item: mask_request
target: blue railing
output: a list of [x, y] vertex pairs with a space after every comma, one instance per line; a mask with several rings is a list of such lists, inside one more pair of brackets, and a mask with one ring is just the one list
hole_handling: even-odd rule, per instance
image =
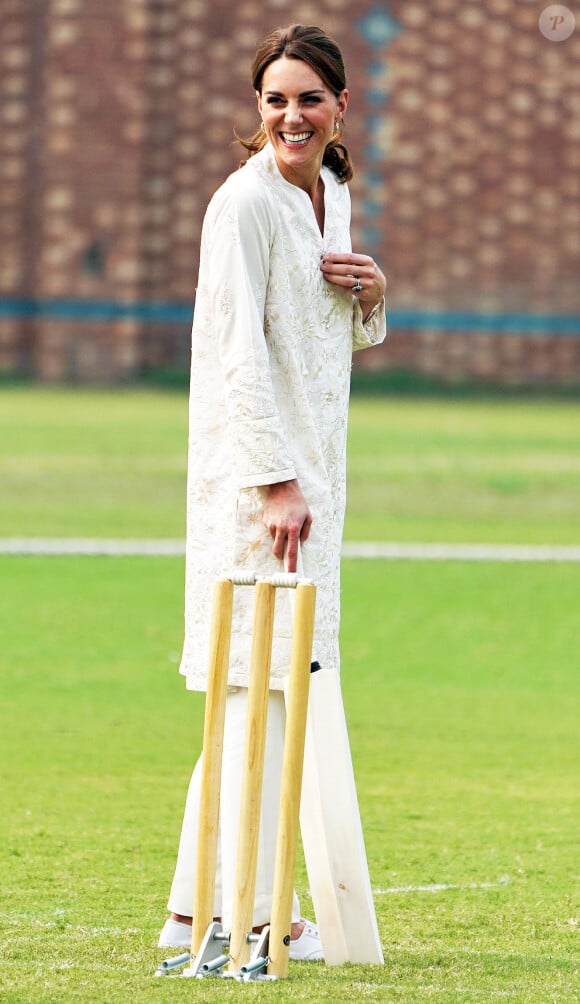
[[[494, 313], [475, 311], [453, 311], [394, 308], [387, 311], [390, 329], [421, 330], [431, 329], [443, 332], [535, 334], [547, 333], [553, 336], [580, 337], [580, 315], [568, 314]], [[30, 318], [107, 323], [123, 320], [132, 320], [146, 323], [191, 324], [194, 305], [175, 302], [128, 302], [73, 299], [0, 298], [0, 318]]]

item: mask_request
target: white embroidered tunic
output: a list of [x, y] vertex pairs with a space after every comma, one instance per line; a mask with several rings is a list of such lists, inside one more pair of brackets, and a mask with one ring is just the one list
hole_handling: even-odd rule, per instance
[[[269, 144], [226, 180], [210, 201], [204, 222], [193, 326], [188, 459], [185, 636], [180, 672], [186, 676], [188, 689], [205, 690], [209, 643], [209, 628], [213, 581], [239, 567], [265, 574], [284, 569], [271, 552], [273, 540], [261, 521], [266, 485], [297, 478], [313, 517], [310, 537], [302, 548], [303, 573], [318, 586], [313, 658], [324, 668], [339, 668], [339, 575], [346, 486], [346, 437], [352, 351], [382, 341], [386, 333], [384, 303], [363, 324], [361, 306], [352, 294], [327, 284], [320, 269], [321, 252], [350, 252], [350, 194], [328, 167], [321, 170], [325, 188], [325, 222], [322, 236], [308, 194], [282, 177]], [[229, 685], [247, 686], [252, 627], [253, 589], [239, 586], [235, 591]], [[278, 590], [270, 688], [281, 689], [289, 665], [291, 614], [288, 590]]]

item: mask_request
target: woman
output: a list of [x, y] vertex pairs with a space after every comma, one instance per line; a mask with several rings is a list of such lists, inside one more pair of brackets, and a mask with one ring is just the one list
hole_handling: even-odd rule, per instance
[[[303, 572], [317, 583], [317, 617], [313, 656], [323, 669], [338, 669], [339, 567], [345, 500], [346, 429], [352, 351], [383, 341], [385, 277], [370, 255], [351, 252], [349, 179], [353, 176], [349, 155], [341, 140], [349, 96], [340, 49], [319, 27], [295, 25], [275, 31], [259, 45], [251, 71], [262, 123], [259, 131], [244, 143], [249, 160], [223, 184], [211, 200], [204, 222], [192, 339], [185, 639], [181, 668], [189, 689], [205, 690], [212, 582], [241, 566], [267, 574], [284, 569], [296, 571], [300, 555]], [[222, 785], [221, 854], [214, 911], [227, 930], [231, 908], [252, 620], [252, 590], [238, 589], [235, 601]], [[283, 680], [288, 668], [291, 631], [290, 600], [283, 590], [277, 605], [271, 681], [257, 889], [254, 923], [259, 927], [269, 920], [284, 718]], [[169, 902], [170, 917], [161, 933], [160, 946], [189, 945], [199, 789], [199, 763], [188, 794], [176, 870]], [[295, 896], [290, 958], [322, 958], [318, 930], [303, 919]]]

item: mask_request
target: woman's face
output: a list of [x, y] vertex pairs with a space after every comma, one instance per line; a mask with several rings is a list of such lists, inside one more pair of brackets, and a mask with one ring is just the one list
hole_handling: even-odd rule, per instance
[[261, 94], [257, 91], [258, 105], [267, 136], [274, 149], [279, 168], [285, 178], [294, 183], [300, 182], [311, 183], [318, 177], [325, 149], [334, 134], [335, 124], [345, 113], [349, 95], [346, 90], [337, 98], [310, 66], [301, 60], [281, 57], [266, 68], [263, 77]]

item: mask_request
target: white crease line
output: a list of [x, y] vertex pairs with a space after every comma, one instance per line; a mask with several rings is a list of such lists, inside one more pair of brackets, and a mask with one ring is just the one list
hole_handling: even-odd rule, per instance
[[[437, 987], [433, 986], [401, 984], [400, 982], [394, 983], [388, 983], [380, 981], [372, 983], [366, 983], [356, 982], [352, 984], [352, 989], [364, 992], [368, 990], [370, 995], [376, 997], [377, 990], [397, 991], [399, 994], [406, 993], [415, 995], [422, 994], [426, 996], [449, 995], [451, 989], [447, 986]], [[506, 998], [515, 997], [519, 990], [487, 990], [486, 995], [490, 998]], [[473, 992], [471, 988], [453, 987], [452, 994], [457, 995], [469, 995], [470, 1000]], [[562, 998], [555, 996], [551, 992], [550, 997], [551, 1002]]]
[[510, 882], [509, 877], [505, 876], [494, 882], [472, 883], [460, 884], [434, 883], [426, 885], [413, 885], [397, 887], [392, 887], [384, 889], [375, 889], [373, 894], [378, 896], [394, 894], [419, 893], [425, 892], [430, 893], [435, 893], [453, 890], [482, 889], [491, 889], [506, 885]]
[[6, 538], [0, 540], [0, 554], [9, 555], [52, 556], [165, 556], [184, 556], [186, 546], [182, 540], [141, 540], [94, 539], [84, 538], [76, 539], [70, 538], [62, 539]]
[[[374, 542], [344, 542], [341, 555], [345, 559], [363, 559], [449, 561], [540, 562], [580, 562], [580, 546], [522, 545]], [[185, 550], [185, 541], [174, 539], [154, 540], [136, 539], [132, 540], [77, 538], [2, 538], [0, 542], [0, 555], [52, 556], [109, 556], [114, 557], [137, 556], [183, 557]]]
[[342, 558], [390, 559], [395, 560], [443, 560], [518, 562], [580, 562], [580, 546], [470, 544], [374, 542], [345, 542], [342, 549]]

